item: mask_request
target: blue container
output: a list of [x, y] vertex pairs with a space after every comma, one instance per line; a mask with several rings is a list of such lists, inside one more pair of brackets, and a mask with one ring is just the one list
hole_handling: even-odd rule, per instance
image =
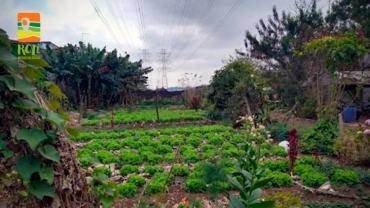
[[343, 121], [346, 123], [352, 122], [356, 121], [356, 116], [357, 110], [355, 106], [349, 106], [345, 108], [343, 112]]

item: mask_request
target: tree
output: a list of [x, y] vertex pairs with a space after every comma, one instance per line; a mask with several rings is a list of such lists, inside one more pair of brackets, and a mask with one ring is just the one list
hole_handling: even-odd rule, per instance
[[302, 72], [306, 70], [299, 57], [294, 57], [294, 51], [300, 50], [304, 44], [309, 40], [314, 32], [320, 30], [324, 22], [321, 11], [317, 10], [317, 5], [315, 0], [308, 3], [305, 1], [300, 1], [300, 3], [296, 3], [296, 14], [286, 13], [284, 10], [280, 16], [276, 7], [272, 9], [273, 15], [267, 19], [267, 24], [262, 18], [256, 26], [258, 32], [258, 36], [254, 35], [249, 31], [246, 32], [245, 45], [247, 52], [236, 51], [241, 55], [256, 59], [264, 62], [265, 68], [269, 69], [268, 73], [272, 83], [277, 83], [274, 88], [281, 93], [281, 100], [290, 105], [294, 105], [296, 97], [300, 95], [302, 91], [301, 84], [306, 78]]
[[327, 14], [326, 20], [336, 32], [347, 32], [354, 29], [361, 29], [363, 32], [365, 37], [370, 38], [370, 22], [369, 18], [365, 18], [370, 16], [370, 1], [366, 0], [341, 0], [339, 1], [333, 1], [330, 13]]
[[227, 118], [235, 121], [240, 115], [247, 115], [251, 116], [257, 113], [262, 106], [264, 101], [264, 98], [262, 90], [266, 83], [261, 74], [262, 71], [250, 61], [243, 58], [237, 58], [231, 61], [221, 69], [216, 71], [212, 78], [210, 85], [211, 91], [208, 97], [208, 101], [210, 105], [211, 113], [214, 118]]

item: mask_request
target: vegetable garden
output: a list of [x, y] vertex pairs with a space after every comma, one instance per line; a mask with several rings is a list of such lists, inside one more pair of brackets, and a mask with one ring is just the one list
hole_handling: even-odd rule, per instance
[[[318, 207], [314, 200], [323, 200], [321, 207], [342, 207], [365, 206], [368, 202], [366, 190], [370, 190], [370, 173], [364, 169], [337, 165], [332, 159], [312, 154], [300, 155], [294, 165], [294, 177], [289, 176], [289, 156], [284, 147], [278, 145], [279, 138], [270, 138], [278, 135], [277, 131], [288, 131], [286, 126], [278, 125], [273, 128], [255, 124], [253, 119], [246, 119], [245, 128], [236, 130], [228, 126], [218, 124], [214, 125], [181, 126], [151, 129], [140, 128], [136, 129], [119, 128], [98, 130], [86, 130], [71, 139], [78, 144], [78, 159], [92, 179], [98, 174], [103, 174], [106, 179], [115, 183], [114, 194], [117, 199], [114, 207], [122, 207], [133, 206], [139, 203], [150, 202], [152, 207], [171, 207], [180, 203], [184, 198], [198, 207], [205, 207], [199, 200], [209, 197], [213, 204], [209, 206], [226, 206], [227, 202], [223, 202], [221, 195], [226, 192], [234, 193], [240, 191], [228, 181], [227, 175], [231, 175], [237, 171], [237, 155], [245, 156], [246, 152], [237, 146], [246, 143], [251, 143], [259, 162], [258, 170], [265, 170], [264, 178], [273, 178], [261, 187], [265, 190], [263, 196], [267, 199], [272, 199], [283, 205], [277, 207], [297, 206]], [[135, 112], [117, 111], [115, 122], [147, 122], [151, 120], [149, 115], [155, 116], [151, 111]], [[201, 119], [203, 112], [187, 111], [163, 111], [163, 119], [169, 121], [176, 121], [190, 119]], [[330, 187], [325, 190], [321, 186], [330, 181]], [[312, 137], [308, 128], [303, 137]], [[322, 198], [317, 192], [329, 195]], [[212, 196], [221, 194], [218, 201]], [[337, 201], [333, 205], [328, 205], [332, 200]], [[91, 121], [90, 125], [97, 124]]]

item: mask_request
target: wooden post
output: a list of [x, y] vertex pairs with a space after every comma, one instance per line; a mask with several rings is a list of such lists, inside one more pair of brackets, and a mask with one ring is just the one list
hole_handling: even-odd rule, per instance
[[297, 101], [291, 110], [290, 110], [286, 119], [284, 123], [287, 124], [290, 119], [294, 113], [297, 107], [298, 107], [298, 103]]
[[84, 112], [84, 104], [82, 100], [83, 99], [80, 99], [79, 114], [78, 122], [80, 125], [82, 117], [82, 116]]
[[159, 122], [160, 118], [159, 117], [158, 102], [158, 89], [156, 89], [155, 104], [157, 118], [157, 122]]
[[344, 127], [343, 116], [342, 111], [340, 114], [339, 112], [338, 118], [339, 122], [338, 125], [339, 129], [340, 137], [343, 137], [344, 135]]

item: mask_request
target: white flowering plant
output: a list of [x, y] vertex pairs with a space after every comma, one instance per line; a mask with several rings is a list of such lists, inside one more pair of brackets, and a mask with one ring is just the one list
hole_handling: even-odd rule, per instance
[[245, 131], [246, 140], [252, 142], [252, 144], [260, 144], [265, 142], [269, 143], [272, 142], [271, 136], [269, 131], [267, 130], [266, 130], [265, 126], [261, 124], [256, 122], [256, 117], [254, 116], [241, 116], [237, 122], [242, 124]]

